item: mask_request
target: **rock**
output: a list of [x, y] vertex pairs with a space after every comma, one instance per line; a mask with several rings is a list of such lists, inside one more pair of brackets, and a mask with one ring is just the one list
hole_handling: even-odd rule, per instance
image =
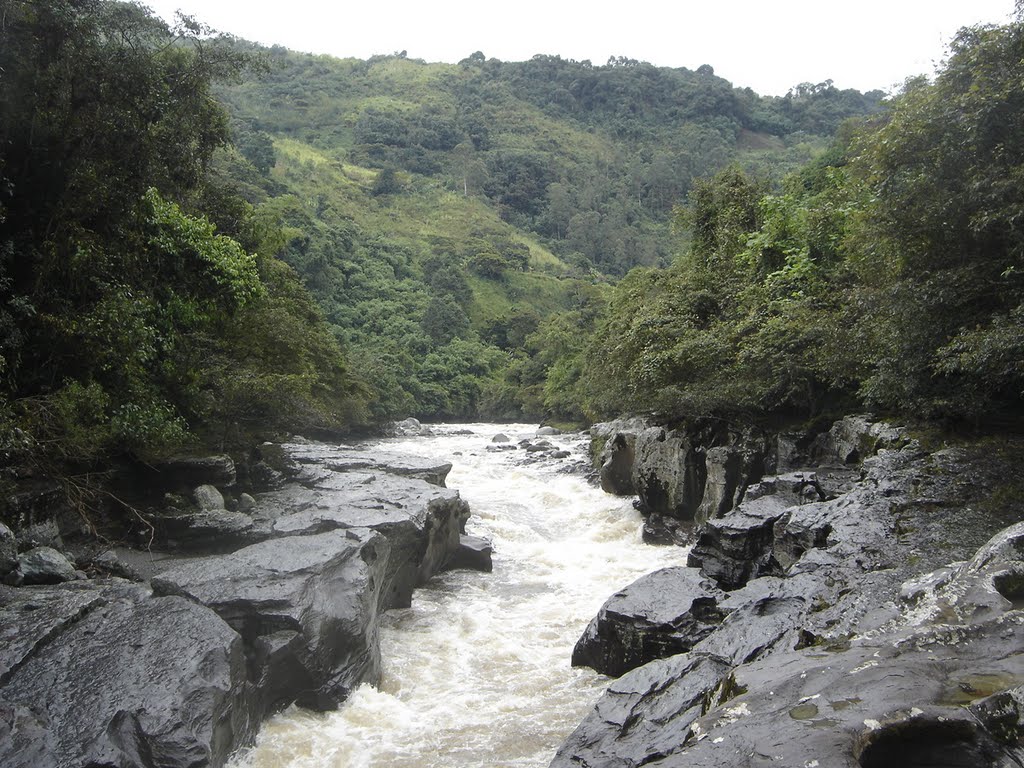
[[413, 589], [441, 570], [459, 546], [459, 537], [469, 516], [469, 508], [456, 491], [438, 487], [416, 479], [389, 475], [350, 472], [329, 474], [310, 488], [290, 486], [282, 490], [259, 495], [258, 502], [261, 512], [274, 519], [272, 533], [281, 536], [305, 535], [338, 529], [362, 527], [379, 531], [387, 537], [391, 545], [393, 565], [385, 576], [382, 591], [384, 607], [404, 607], [409, 606]]
[[139, 581], [143, 580], [142, 575], [131, 564], [126, 562], [119, 557], [115, 551], [107, 550], [95, 556], [92, 560], [91, 565], [95, 568], [106, 574], [123, 578], [132, 581]]
[[650, 425], [645, 420], [635, 417], [592, 425], [590, 430], [592, 450], [596, 453], [595, 462], [599, 468], [601, 488], [607, 493], [625, 496], [635, 495], [636, 491], [633, 480], [636, 435]]
[[724, 614], [717, 603], [726, 596], [717, 587], [693, 569], [672, 566], [642, 577], [609, 598], [589, 625], [576, 645], [572, 655], [572, 666], [588, 666], [602, 673], [617, 677], [634, 668], [654, 660], [687, 651], [706, 636], [722, 621]]
[[672, 545], [685, 546], [693, 542], [694, 534], [694, 527], [693, 523], [670, 518], [657, 514], [650, 514], [644, 520], [642, 530], [642, 540], [646, 543], [654, 545]]
[[[650, 764], [659, 756], [669, 755], [679, 750], [690, 736], [691, 725], [713, 704], [728, 695], [728, 686], [722, 686], [728, 679], [731, 668], [725, 661], [701, 654], [681, 654], [636, 668], [611, 683], [592, 711], [559, 748], [550, 768], [635, 768]], [[734, 761], [720, 765], [737, 765]]]
[[772, 574], [778, 570], [772, 551], [775, 524], [786, 511], [785, 503], [772, 496], [765, 496], [743, 504], [724, 517], [708, 521], [699, 534], [696, 542], [687, 557], [687, 566], [700, 569], [704, 575], [714, 580], [724, 589], [737, 589], [756, 576]]
[[254, 497], [247, 493], [241, 493], [238, 498], [238, 512], [247, 513], [255, 509], [256, 503]]
[[448, 565], [448, 569], [465, 569], [486, 572], [491, 572], [493, 568], [492, 559], [493, 547], [490, 541], [481, 537], [462, 534], [460, 538], [460, 542]]
[[259, 698], [259, 718], [294, 702], [303, 707], [320, 710], [335, 708], [362, 681], [376, 682], [379, 675], [379, 650], [377, 640], [379, 594], [391, 550], [385, 538], [373, 531], [354, 529], [307, 536], [289, 537], [262, 542], [227, 555], [206, 558], [174, 566], [151, 580], [155, 594], [181, 595], [212, 609], [242, 636]]
[[501, 452], [518, 450], [518, 446], [505, 443], [507, 444], [490, 444], [485, 447], [485, 450], [489, 452]]
[[811, 458], [816, 463], [826, 464], [830, 462], [838, 462], [842, 464], [857, 464], [884, 448], [889, 449], [900, 448], [910, 443], [905, 429], [882, 422], [875, 422], [872, 415], [847, 416], [834, 423], [830, 430], [816, 438], [811, 448]]
[[18, 558], [18, 567], [9, 575], [12, 583], [30, 585], [56, 584], [78, 579], [74, 565], [64, 555], [49, 547], [38, 547], [21, 554]]
[[207, 512], [224, 510], [225, 506], [223, 496], [217, 488], [211, 485], [203, 485], [196, 487], [193, 491], [193, 499], [201, 511]]
[[562, 431], [554, 427], [548, 426], [544, 426], [537, 429], [535, 433], [538, 436], [550, 436], [561, 435]]
[[541, 441], [537, 443], [527, 443], [524, 450], [528, 453], [534, 453], [554, 450], [554, 445], [547, 441]]
[[204, 457], [176, 457], [159, 462], [154, 465], [160, 484], [165, 488], [173, 490], [208, 485], [227, 487], [234, 485], [236, 481], [236, 469], [234, 461], [228, 455], [215, 455]]
[[557, 450], [550, 453], [550, 458], [555, 459], [563, 459], [571, 457], [571, 452], [567, 450]]
[[113, 766], [191, 766], [224, 764], [232, 751], [252, 740], [256, 724], [249, 714], [245, 659], [240, 636], [208, 609], [178, 597], [149, 598], [145, 589], [133, 586], [98, 587], [81, 583], [56, 587], [0, 591], [0, 764], [10, 768]]
[[636, 437], [633, 482], [645, 512], [683, 519], [694, 519], [703, 497], [707, 470], [703, 451], [684, 433], [656, 426], [641, 431]]
[[696, 517], [699, 521], [720, 517], [730, 511], [738, 502], [744, 488], [743, 459], [741, 452], [737, 448], [730, 446], [708, 448], [705, 453], [706, 473], [703, 496], [696, 513]]
[[497, 433], [492, 437], [491, 442], [494, 443], [506, 443], [510, 442], [510, 438], [503, 433]]
[[0, 577], [2, 577], [16, 568], [18, 564], [18, 554], [16, 537], [9, 527], [0, 522]]
[[304, 468], [296, 476], [298, 482], [308, 485], [315, 484], [317, 478], [331, 472], [374, 471], [384, 472], [395, 475], [420, 479], [432, 484], [444, 487], [446, 478], [452, 467], [450, 462], [415, 455], [372, 450], [356, 450], [342, 446], [331, 446], [318, 443], [303, 444], [287, 444], [283, 446], [288, 457]]
[[[220, 509], [207, 511], [154, 515], [148, 515], [146, 519], [154, 526], [156, 539], [160, 544], [173, 550], [197, 553], [222, 553], [255, 543], [269, 536], [269, 530], [257, 526], [253, 518], [248, 514]], [[151, 534], [147, 529], [142, 535], [147, 538]]]
[[424, 427], [416, 418], [408, 418], [399, 422], [395, 422], [392, 426], [392, 433], [396, 436], [402, 437], [409, 436], [421, 436], [424, 432]]

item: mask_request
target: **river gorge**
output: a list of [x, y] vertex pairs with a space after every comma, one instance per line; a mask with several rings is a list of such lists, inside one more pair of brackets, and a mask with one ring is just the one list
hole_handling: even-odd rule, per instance
[[[448, 460], [454, 465], [445, 482], [469, 502], [472, 513], [467, 531], [492, 540], [494, 572], [448, 571], [414, 592], [412, 607], [387, 612], [381, 627], [382, 676], [379, 686], [361, 685], [337, 713], [313, 714], [292, 709], [266, 723], [253, 750], [231, 764], [239, 768], [406, 768], [498, 766], [547, 767], [556, 749], [592, 705], [609, 680], [588, 668], [569, 666], [573, 645], [608, 595], [642, 575], [663, 566], [685, 564], [686, 550], [641, 543], [641, 518], [629, 499], [607, 495], [584, 478], [589, 441], [580, 435], [544, 437], [571, 455], [557, 459], [517, 450], [497, 450], [535, 436], [536, 426], [474, 424], [432, 426], [433, 436], [384, 440], [369, 447]], [[510, 437], [509, 443], [490, 443], [497, 433]]]

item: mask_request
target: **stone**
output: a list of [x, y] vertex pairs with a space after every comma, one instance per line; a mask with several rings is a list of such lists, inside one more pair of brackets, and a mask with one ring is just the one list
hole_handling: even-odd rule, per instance
[[216, 487], [207, 484], [196, 487], [193, 491], [193, 499], [201, 511], [207, 512], [224, 510], [225, 506], [224, 497]]
[[392, 433], [396, 436], [402, 437], [407, 436], [420, 436], [424, 431], [423, 425], [416, 419], [411, 417], [404, 420], [393, 423], [392, 428]]
[[[173, 550], [196, 553], [213, 553], [226, 552], [254, 543], [268, 537], [269, 531], [257, 526], [253, 518], [246, 513], [229, 511], [222, 508], [198, 512], [188, 511], [169, 514], [150, 514], [145, 517], [154, 526], [156, 542]], [[150, 534], [148, 530], [142, 533], [147, 539]]]
[[722, 516], [731, 510], [738, 502], [743, 490], [743, 457], [737, 448], [730, 446], [720, 446], [707, 449], [705, 453], [706, 473], [703, 497], [697, 509], [696, 518], [701, 521]]
[[214, 455], [205, 457], [177, 457], [158, 462], [153, 467], [156, 472], [158, 481], [163, 488], [172, 490], [190, 488], [205, 485], [229, 487], [235, 484], [237, 475], [235, 463], [229, 455]]
[[413, 589], [443, 569], [459, 545], [459, 538], [469, 517], [469, 507], [456, 491], [438, 487], [418, 479], [375, 473], [348, 472], [328, 474], [311, 487], [290, 486], [282, 490], [258, 495], [260, 512], [273, 519], [272, 534], [276, 536], [306, 535], [339, 529], [362, 527], [382, 532], [390, 542], [394, 565], [384, 577], [382, 588], [383, 602], [386, 607], [408, 607]]
[[811, 458], [815, 463], [826, 464], [832, 462], [843, 464], [858, 464], [881, 449], [893, 449], [903, 447], [911, 443], [905, 429], [882, 422], [876, 422], [871, 414], [846, 417], [834, 423], [828, 432], [818, 436], [811, 447]]
[[256, 501], [254, 497], [247, 493], [241, 493], [238, 498], [237, 503], [237, 508], [239, 512], [248, 513], [256, 508]]
[[550, 458], [555, 459], [563, 459], [571, 457], [571, 452], [567, 450], [557, 450], [550, 453]]
[[746, 584], [751, 578], [776, 572], [779, 568], [773, 557], [774, 529], [776, 523], [786, 512], [785, 502], [773, 496], [766, 496], [742, 504], [724, 517], [708, 521], [699, 534], [696, 542], [687, 557], [687, 565], [701, 570], [704, 575], [714, 580], [725, 590], [736, 589]]
[[447, 569], [465, 569], [491, 573], [493, 569], [492, 557], [493, 553], [493, 547], [490, 541], [485, 538], [470, 535], [461, 534], [459, 545], [448, 564]]
[[240, 636], [207, 608], [178, 597], [150, 597], [146, 589], [131, 585], [98, 586], [82, 582], [54, 587], [0, 591], [0, 764], [10, 768], [110, 766], [180, 766], [223, 765], [234, 750], [252, 740], [257, 722], [250, 717], [245, 657]]
[[[721, 690], [731, 671], [730, 665], [722, 660], [702, 654], [681, 654], [665, 659], [657, 660], [632, 670], [611, 683], [592, 711], [559, 748], [551, 764], [551, 768], [637, 768], [681, 749], [690, 736], [691, 726], [713, 703], [725, 695]], [[734, 765], [736, 762], [725, 762], [720, 765]]]
[[343, 446], [334, 446], [317, 443], [287, 444], [282, 446], [288, 458], [301, 468], [295, 479], [304, 485], [315, 484], [316, 478], [330, 472], [377, 471], [400, 476], [420, 479], [432, 484], [444, 487], [446, 478], [452, 467], [451, 462], [410, 454], [370, 450], [357, 450]]
[[535, 433], [538, 436], [550, 436], [561, 435], [562, 431], [554, 427], [548, 426], [544, 426], [537, 429]]
[[494, 443], [506, 443], [510, 442], [510, 438], [506, 434], [502, 433], [497, 433], [492, 437], [491, 442]]
[[572, 666], [588, 666], [601, 673], [616, 677], [651, 661], [687, 651], [709, 634], [722, 620], [725, 615], [718, 604], [726, 595], [694, 569], [671, 566], [643, 576], [608, 599], [577, 642], [572, 655]]
[[18, 558], [18, 566], [11, 574], [14, 583], [27, 585], [40, 584], [54, 584], [76, 580], [77, 576], [75, 567], [63, 554], [49, 547], [37, 547], [21, 554]]
[[334, 709], [362, 681], [376, 682], [379, 675], [379, 648], [376, 641], [380, 590], [391, 549], [383, 535], [363, 529], [351, 529], [306, 536], [287, 537], [262, 542], [225, 555], [175, 565], [151, 580], [155, 595], [181, 595], [213, 610], [242, 636], [258, 696], [259, 718], [292, 703], [314, 710]]

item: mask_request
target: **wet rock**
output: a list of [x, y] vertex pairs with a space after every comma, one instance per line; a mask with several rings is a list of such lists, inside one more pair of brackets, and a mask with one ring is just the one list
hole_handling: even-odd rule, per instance
[[288, 457], [303, 468], [296, 477], [298, 482], [309, 485], [315, 484], [316, 478], [328, 472], [377, 471], [399, 476], [420, 479], [432, 484], [444, 487], [446, 478], [452, 467], [450, 462], [415, 455], [368, 450], [357, 450], [341, 446], [332, 446], [319, 443], [287, 444], [283, 447]]
[[703, 496], [696, 514], [697, 519], [703, 521], [708, 519], [720, 517], [730, 511], [738, 502], [743, 492], [745, 478], [743, 473], [744, 465], [741, 452], [733, 446], [721, 446], [708, 449], [705, 453], [706, 475]]
[[518, 446], [506, 443], [504, 444], [490, 444], [486, 446], [485, 450], [489, 452], [501, 452], [518, 450]]
[[[217, 553], [226, 552], [255, 543], [268, 537], [269, 531], [258, 526], [250, 515], [240, 512], [231, 512], [222, 508], [197, 512], [188, 511], [182, 512], [173, 511], [169, 514], [150, 514], [145, 518], [154, 526], [155, 540], [159, 545], [177, 551], [196, 553]], [[149, 539], [150, 531], [145, 530], [142, 537]]]
[[386, 570], [390, 547], [384, 537], [371, 531], [354, 529], [299, 537], [288, 537], [260, 543], [227, 555], [206, 558], [174, 566], [151, 581], [155, 594], [184, 596], [212, 609], [242, 636], [258, 693], [260, 717], [294, 702], [304, 707], [321, 710], [335, 708], [361, 681], [375, 682], [379, 675], [379, 649], [376, 642], [378, 594]]
[[636, 768], [680, 750], [689, 737], [691, 725], [711, 706], [728, 694], [723, 691], [732, 667], [724, 661], [702, 654], [681, 654], [636, 668], [611, 683], [593, 710], [561, 746], [551, 764], [551, 768]]
[[811, 449], [811, 458], [815, 463], [826, 464], [833, 462], [844, 464], [858, 464], [881, 449], [896, 449], [907, 445], [910, 441], [904, 428], [877, 421], [870, 414], [846, 417], [836, 422], [827, 433], [823, 433], [815, 440]]
[[115, 551], [107, 550], [92, 558], [91, 566], [106, 575], [115, 576], [132, 581], [140, 581], [144, 579], [135, 567], [121, 559]]
[[211, 485], [203, 485], [196, 487], [193, 491], [193, 499], [200, 510], [205, 512], [225, 510], [224, 497], [217, 488]]
[[544, 426], [537, 429], [535, 433], [538, 436], [552, 436], [561, 435], [562, 431], [554, 427], [548, 426]]
[[75, 567], [63, 554], [49, 547], [38, 547], [21, 554], [18, 558], [17, 568], [8, 575], [8, 583], [30, 585], [56, 584], [69, 581], [73, 581], [78, 578]]
[[713, 579], [724, 589], [737, 589], [756, 576], [772, 574], [779, 569], [772, 552], [775, 524], [786, 512], [785, 502], [773, 496], [766, 496], [745, 503], [724, 517], [708, 521], [699, 534], [696, 542], [688, 555], [687, 564], [693, 568], [699, 568], [704, 575]]
[[238, 511], [244, 513], [251, 512], [256, 506], [256, 502], [253, 496], [247, 493], [241, 493], [238, 498]]
[[181, 766], [222, 765], [233, 750], [251, 740], [256, 724], [249, 717], [244, 655], [240, 636], [206, 608], [177, 597], [151, 598], [143, 587], [68, 585], [0, 591], [0, 737], [0, 764], [11, 768], [111, 766]]
[[482, 537], [461, 534], [459, 546], [453, 555], [448, 565], [448, 569], [465, 569], [491, 573], [493, 567], [492, 559], [493, 547], [490, 541]]
[[491, 442], [494, 443], [508, 443], [511, 439], [503, 433], [497, 433], [492, 437]]
[[541, 441], [537, 443], [527, 443], [524, 450], [528, 453], [534, 453], [550, 451], [556, 447], [553, 444], [547, 441]]
[[694, 536], [694, 527], [692, 523], [662, 516], [658, 514], [650, 514], [644, 520], [642, 530], [642, 540], [646, 543], [654, 545], [673, 545], [684, 546], [692, 543]]
[[566, 450], [556, 450], [551, 452], [550, 457], [553, 459], [563, 459], [568, 458], [572, 455], [570, 451]]
[[707, 471], [704, 453], [700, 446], [695, 444], [688, 434], [658, 426], [642, 430], [636, 437], [633, 482], [644, 511], [681, 519], [694, 519], [703, 497]]
[[469, 516], [469, 508], [456, 491], [438, 487], [420, 480], [383, 474], [350, 472], [328, 474], [311, 487], [291, 486], [279, 491], [259, 495], [257, 501], [261, 514], [273, 519], [272, 532], [278, 536], [306, 535], [339, 529], [363, 527], [378, 531], [387, 537], [391, 546], [393, 565], [383, 577], [382, 594], [385, 607], [404, 607], [410, 604], [413, 589], [441, 570], [459, 547], [459, 537]]
[[226, 487], [232, 486], [236, 481], [236, 465], [229, 455], [215, 455], [206, 457], [178, 457], [159, 462], [154, 465], [158, 478], [158, 482], [165, 488], [174, 489], [194, 488], [203, 485]]
[[726, 595], [694, 569], [675, 567], [660, 570], [642, 577], [608, 599], [577, 642], [572, 655], [572, 666], [588, 666], [604, 674], [617, 676], [651, 661], [687, 651], [711, 632], [722, 620], [724, 614], [718, 604]]
[[595, 462], [599, 469], [601, 487], [605, 492], [617, 495], [629, 496], [636, 493], [633, 479], [634, 467], [636, 459], [635, 446], [637, 433], [651, 426], [644, 420], [636, 417], [592, 425], [590, 432], [592, 444], [597, 450]]
[[391, 431], [393, 435], [401, 437], [414, 436], [419, 436], [425, 434], [425, 429], [421, 423], [415, 418], [407, 418], [407, 419], [393, 423]]

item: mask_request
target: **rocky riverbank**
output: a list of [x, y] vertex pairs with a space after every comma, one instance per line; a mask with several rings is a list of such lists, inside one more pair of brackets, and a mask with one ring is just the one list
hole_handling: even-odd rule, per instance
[[146, 481], [168, 491], [161, 504], [139, 511], [135, 535], [153, 539], [148, 549], [75, 545], [75, 519], [65, 514], [45, 514], [44, 504], [11, 503], [9, 509], [20, 509], [14, 528], [0, 527], [0, 672], [0, 764], [7, 766], [218, 766], [237, 748], [251, 741], [262, 719], [292, 703], [312, 709], [334, 709], [360, 681], [374, 682], [379, 674], [378, 619], [383, 609], [408, 605], [414, 588], [442, 569], [461, 564], [488, 567], [487, 545], [463, 535], [470, 509], [456, 491], [443, 487], [448, 463], [302, 442], [262, 449], [273, 461], [258, 457], [246, 467], [247, 492], [242, 492], [231, 459], [185, 460], [156, 467]]
[[928, 451], [902, 430], [861, 417], [842, 420], [821, 436], [767, 435], [706, 428], [686, 432], [634, 420], [595, 428], [605, 488], [638, 493], [652, 536], [693, 541], [687, 565], [646, 576], [610, 598], [578, 643], [573, 660], [619, 677], [557, 753], [553, 767], [814, 766], [877, 768], [884, 766], [1020, 766], [1024, 758], [1024, 522], [1019, 441], [992, 441]]

